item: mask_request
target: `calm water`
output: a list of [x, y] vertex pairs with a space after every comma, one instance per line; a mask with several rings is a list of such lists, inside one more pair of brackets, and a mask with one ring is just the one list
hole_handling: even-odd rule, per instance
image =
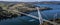
[[[32, 18], [28, 16], [23, 16], [21, 17], [19, 16], [15, 18], [8, 19], [4, 20], [6, 19], [2, 20], [1, 19], [0, 25], [39, 25], [39, 21], [36, 19]], [[48, 4], [38, 4], [37, 6], [45, 7], [49, 7], [53, 9], [54, 10], [49, 10], [41, 11], [41, 14], [44, 19], [51, 19], [49, 20], [53, 19], [55, 13], [56, 14], [57, 12], [57, 16], [54, 17], [59, 18], [60, 18], [60, 5]], [[37, 11], [35, 11], [33, 12], [28, 13], [35, 16], [37, 16]]]

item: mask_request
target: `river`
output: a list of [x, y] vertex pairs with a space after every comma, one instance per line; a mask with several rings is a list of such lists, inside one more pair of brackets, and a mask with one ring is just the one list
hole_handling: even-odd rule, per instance
[[[36, 19], [32, 18], [28, 16], [17, 16], [16, 18], [6, 19], [7, 20], [4, 19], [0, 21], [0, 25], [39, 25], [39, 21]], [[60, 5], [50, 4], [37, 4], [37, 6], [44, 7], [49, 7], [53, 9], [51, 10], [49, 10], [41, 11], [41, 16], [42, 14], [43, 19], [48, 19], [46, 20], [50, 19], [49, 20], [53, 19], [54, 15], [56, 14], [58, 15], [54, 17], [59, 18], [60, 18]], [[38, 17], [37, 11], [32, 11], [34, 12], [29, 12], [29, 14], [33, 15]]]

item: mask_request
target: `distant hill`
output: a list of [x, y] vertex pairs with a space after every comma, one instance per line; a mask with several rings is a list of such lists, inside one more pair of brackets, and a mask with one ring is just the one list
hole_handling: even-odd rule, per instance
[[39, 3], [48, 4], [60, 4], [60, 1], [44, 1], [42, 2]]
[[60, 4], [60, 1], [48, 1], [36, 2], [12, 2], [4, 1], [0, 1], [0, 3], [8, 4], [11, 3], [15, 4], [20, 3], [25, 3], [34, 4], [38, 3], [39, 5], [39, 3], [44, 4]]
[[6, 2], [11, 3], [20, 3], [18, 2], [14, 2], [4, 1], [0, 1], [0, 3], [8, 3]]

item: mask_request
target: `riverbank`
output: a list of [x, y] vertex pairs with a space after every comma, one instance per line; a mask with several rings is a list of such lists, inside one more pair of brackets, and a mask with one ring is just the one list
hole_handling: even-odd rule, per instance
[[[28, 4], [20, 3], [22, 4], [17, 4], [13, 5], [13, 4], [8, 5], [2, 4], [0, 6], [0, 12], [1, 10], [0, 14], [0, 18], [5, 18], [14, 17], [20, 15], [21, 17], [21, 14], [16, 13], [16, 11], [21, 12], [27, 12], [36, 11], [37, 10], [33, 4]], [[51, 8], [44, 7], [40, 7], [39, 10], [49, 10]]]
[[[55, 22], [59, 24], [60, 24], [60, 19], [54, 19], [56, 20], [51, 20], [49, 21]], [[41, 25], [54, 25], [49, 23], [50, 22], [45, 22]]]

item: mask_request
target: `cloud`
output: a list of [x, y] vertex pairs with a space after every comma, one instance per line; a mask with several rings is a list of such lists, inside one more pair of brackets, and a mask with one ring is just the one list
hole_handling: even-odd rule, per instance
[[39, 0], [0, 0], [1, 1], [19, 1], [28, 2], [37, 1]]
[[43, 1], [60, 1], [60, 0], [0, 0], [1, 1], [13, 1], [24, 2], [29, 2], [40, 1], [38, 2]]

